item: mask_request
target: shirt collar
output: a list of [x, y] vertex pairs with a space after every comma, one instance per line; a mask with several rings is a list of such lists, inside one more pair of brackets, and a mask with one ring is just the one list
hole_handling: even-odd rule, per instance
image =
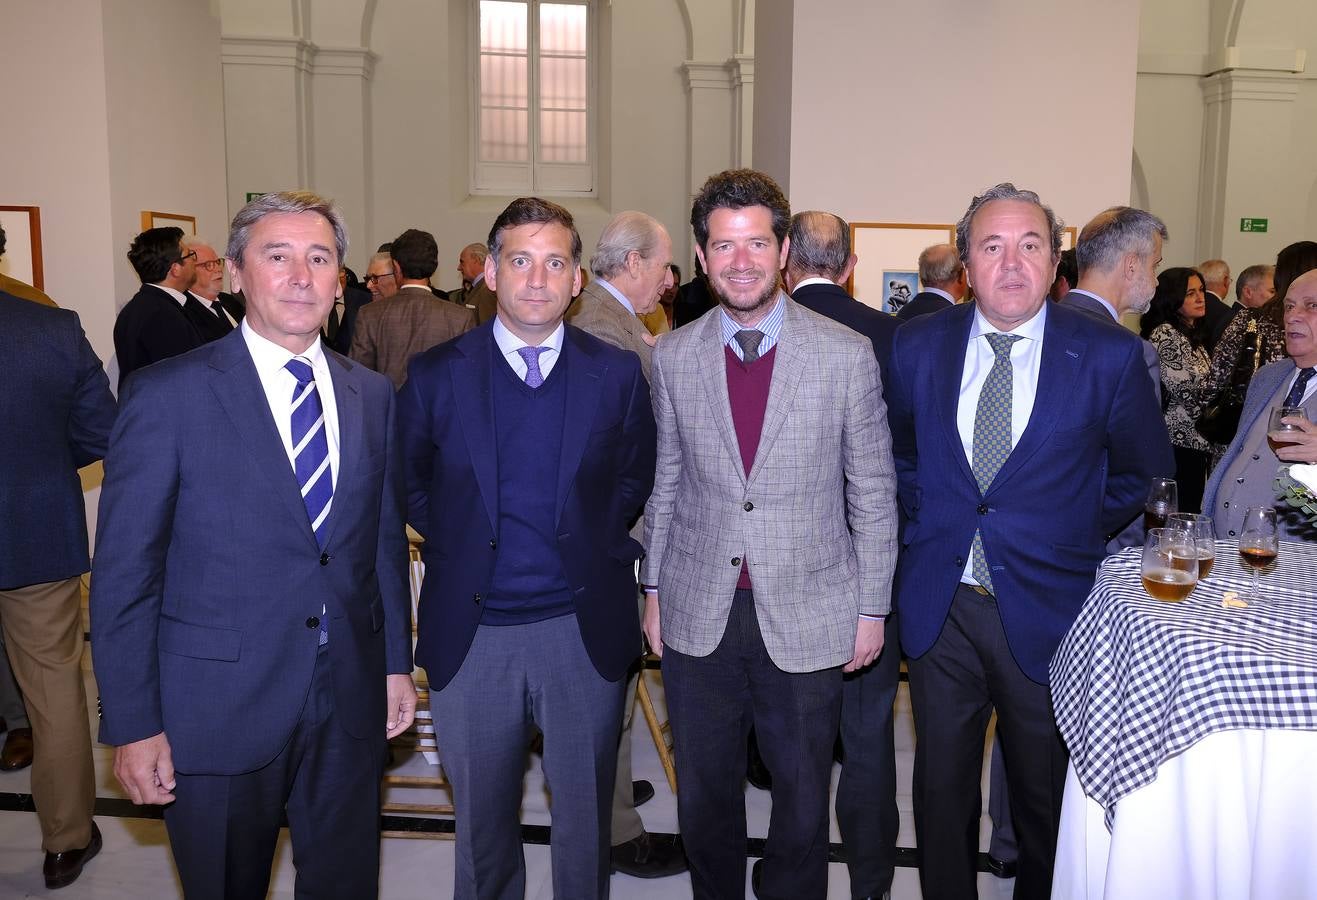
[[[502, 323], [501, 319], [495, 315], [492, 328], [494, 338], [503, 356], [511, 356], [520, 348], [530, 345], [512, 332]], [[561, 320], [556, 329], [543, 343], [539, 345], [560, 353], [562, 348], [565, 332], [565, 328]]]
[[[1041, 343], [1047, 314], [1047, 302], [1045, 299], [1042, 306], [1034, 316], [1019, 325], [1008, 333], [1024, 338]], [[969, 337], [971, 341], [976, 338], [986, 334], [997, 333], [1001, 331], [984, 317], [981, 311], [976, 305], [973, 322]]]
[[471, 281], [471, 285], [473, 288], [478, 285], [482, 283], [484, 279], [484, 273], [482, 269]]
[[949, 301], [954, 305], [956, 304], [955, 298], [948, 292], [939, 288], [927, 286], [925, 286], [922, 292], [935, 294]]
[[1113, 306], [1104, 298], [1089, 290], [1078, 288], [1072, 288], [1068, 293], [1079, 293], [1098, 301], [1107, 310], [1114, 320], [1119, 321], [1119, 317]]
[[608, 281], [600, 277], [596, 277], [595, 282], [609, 293], [623, 305], [631, 315], [637, 315], [633, 305], [625, 295]]
[[817, 276], [811, 276], [800, 281], [795, 285], [796, 289], [807, 286], [817, 284], [819, 285], [836, 286], [835, 282], [823, 277]]
[[769, 338], [771, 343], [776, 343], [779, 338], [785, 312], [785, 305], [783, 301], [783, 294], [779, 291], [775, 304], [765, 316], [756, 324], [749, 326], [743, 325], [731, 318], [724, 307], [719, 306], [723, 342], [730, 345], [735, 339], [735, 334], [739, 331], [749, 328], [760, 331]]
[[208, 306], [219, 300], [218, 294], [213, 298], [209, 298], [209, 299], [193, 290], [187, 291], [200, 302]]
[[328, 367], [319, 337], [303, 352], [295, 354], [255, 332], [248, 317], [243, 317], [240, 327], [245, 341], [258, 373], [264, 381], [267, 377], [284, 369], [288, 361], [296, 356], [308, 361], [317, 376], [328, 375]]
[[158, 283], [153, 283], [152, 286], [154, 286], [170, 295], [175, 301], [181, 305], [186, 304], [186, 295], [177, 290]]

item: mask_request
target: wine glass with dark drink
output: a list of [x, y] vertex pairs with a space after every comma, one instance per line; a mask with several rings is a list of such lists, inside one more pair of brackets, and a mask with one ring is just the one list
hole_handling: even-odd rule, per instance
[[1260, 601], [1265, 599], [1259, 589], [1259, 576], [1261, 571], [1274, 563], [1279, 550], [1276, 510], [1272, 507], [1249, 507], [1245, 513], [1240, 532], [1238, 549], [1242, 562], [1252, 570], [1252, 583], [1250, 594], [1246, 599]]
[[1195, 545], [1198, 564], [1198, 580], [1202, 581], [1208, 577], [1213, 567], [1215, 559], [1215, 537], [1212, 516], [1196, 513], [1174, 513], [1168, 518], [1167, 527], [1183, 530], [1190, 534]]
[[1294, 406], [1280, 406], [1272, 409], [1269, 416], [1267, 436], [1268, 445], [1274, 453], [1283, 447], [1297, 442], [1299, 436], [1302, 432], [1300, 427], [1292, 422], [1285, 422], [1286, 419], [1295, 419], [1307, 421], [1307, 415], [1304, 407]]
[[1144, 519], [1145, 530], [1165, 527], [1169, 516], [1178, 511], [1177, 484], [1173, 478], [1159, 476], [1152, 479], [1148, 497], [1145, 502]]
[[1169, 602], [1179, 602], [1187, 597], [1198, 581], [1198, 562], [1196, 546], [1191, 534], [1183, 529], [1173, 528], [1154, 528], [1147, 531], [1141, 565], [1141, 574], [1143, 586], [1149, 595], [1158, 600]]

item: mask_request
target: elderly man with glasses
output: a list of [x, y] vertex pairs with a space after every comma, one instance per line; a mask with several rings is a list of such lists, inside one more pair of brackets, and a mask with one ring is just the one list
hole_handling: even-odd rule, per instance
[[205, 341], [215, 340], [228, 334], [242, 319], [244, 311], [241, 301], [231, 294], [223, 292], [223, 269], [224, 257], [218, 256], [210, 245], [195, 239], [188, 239], [186, 245], [196, 258], [196, 276], [193, 286], [188, 290], [189, 297], [183, 308]]

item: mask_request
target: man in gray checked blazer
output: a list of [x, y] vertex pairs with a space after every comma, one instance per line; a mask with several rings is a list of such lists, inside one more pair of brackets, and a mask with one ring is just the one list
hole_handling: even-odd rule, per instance
[[759, 898], [822, 899], [827, 889], [828, 799], [832, 744], [838, 728], [843, 672], [869, 665], [881, 650], [896, 550], [895, 478], [878, 368], [868, 339], [793, 302], [777, 286], [791, 210], [775, 182], [756, 171], [733, 170], [710, 177], [695, 200], [691, 218], [699, 256], [720, 306], [659, 342], [653, 355], [651, 388], [659, 438], [655, 487], [646, 509], [645, 633], [654, 651], [661, 653], [678, 770], [679, 817], [696, 898], [739, 898], [744, 894], [746, 839], [742, 778], [747, 732], [753, 723], [773, 782], [773, 812], [762, 866], [757, 862], [752, 879]]

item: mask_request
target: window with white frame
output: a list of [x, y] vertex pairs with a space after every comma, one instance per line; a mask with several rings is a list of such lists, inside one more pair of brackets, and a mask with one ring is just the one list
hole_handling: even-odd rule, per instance
[[594, 190], [594, 152], [592, 98], [592, 18], [589, 0], [478, 0], [478, 50], [474, 81], [473, 192], [484, 193], [592, 194]]

